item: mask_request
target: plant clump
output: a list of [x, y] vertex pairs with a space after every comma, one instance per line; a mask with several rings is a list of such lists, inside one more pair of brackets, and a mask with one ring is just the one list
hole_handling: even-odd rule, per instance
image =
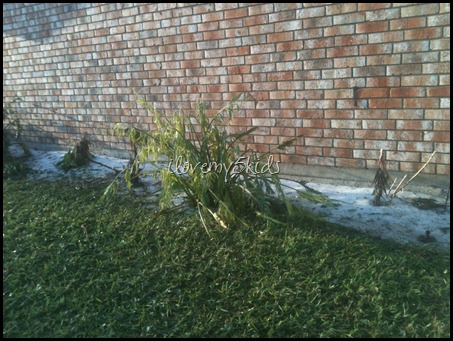
[[91, 144], [86, 135], [84, 135], [82, 139], [75, 144], [72, 150], [70, 150], [64, 155], [63, 159], [57, 162], [56, 166], [65, 172], [71, 169], [86, 166], [89, 164], [93, 156], [90, 151], [90, 144]]
[[[20, 97], [16, 97], [10, 102], [3, 101], [5, 104], [3, 108], [3, 178], [9, 178], [20, 177], [26, 174], [30, 170], [24, 163], [25, 160], [30, 154], [28, 147], [23, 143], [19, 141], [20, 134], [22, 129], [19, 119], [14, 119], [11, 117], [16, 111], [13, 107], [14, 103], [21, 101]], [[17, 147], [20, 153], [11, 153], [11, 147]]]
[[374, 187], [373, 196], [373, 204], [377, 206], [381, 206], [382, 204], [381, 199], [384, 194], [387, 195], [387, 188], [389, 184], [390, 177], [386, 169], [386, 165], [384, 159], [382, 148], [380, 151], [380, 155], [378, 163], [378, 169], [377, 169], [373, 183]]
[[[177, 113], [168, 117], [141, 99], [137, 102], [145, 107], [154, 120], [156, 127], [153, 131], [145, 131], [132, 126], [125, 129], [123, 125], [116, 125], [115, 130], [118, 136], [129, 136], [134, 144], [137, 155], [130, 166], [124, 172], [128, 185], [132, 186], [132, 180], [139, 164], [150, 162], [157, 166], [153, 172], [155, 177], [159, 176], [162, 186], [159, 198], [161, 209], [172, 207], [175, 197], [183, 193], [184, 201], [175, 208], [182, 209], [188, 205], [196, 208], [204, 227], [208, 218], [213, 218], [217, 224], [225, 228], [233, 224], [245, 224], [244, 216], [251, 214], [275, 221], [275, 213], [284, 213], [292, 216], [299, 210], [286, 197], [278, 175], [279, 167], [272, 154], [274, 150], [282, 150], [293, 143], [297, 138], [290, 140], [263, 154], [259, 154], [252, 150], [239, 147], [239, 141], [259, 128], [255, 126], [238, 134], [228, 134], [226, 127], [232, 118], [240, 95], [236, 95], [226, 106], [213, 115], [207, 115], [207, 104], [200, 102], [195, 113]], [[107, 189], [104, 195], [109, 195], [116, 187], [114, 182]], [[164, 167], [157, 162], [163, 155], [168, 162]]]

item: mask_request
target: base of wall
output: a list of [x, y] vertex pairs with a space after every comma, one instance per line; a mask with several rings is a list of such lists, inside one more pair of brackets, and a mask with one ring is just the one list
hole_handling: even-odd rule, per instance
[[[309, 182], [358, 187], [368, 187], [372, 190], [372, 183], [377, 169], [356, 169], [296, 164], [280, 164], [280, 178], [298, 181], [301, 180]], [[445, 191], [449, 189], [450, 183], [450, 176], [442, 175], [425, 174], [421, 173], [405, 188], [408, 191], [436, 196], [442, 196]], [[94, 155], [103, 155], [126, 159], [131, 156], [127, 151], [115, 149], [97, 149], [93, 148]], [[68, 150], [69, 148], [56, 145], [44, 144], [32, 144], [28, 143], [29, 148], [41, 150]], [[397, 178], [399, 182], [406, 173], [393, 171], [389, 171], [389, 175], [393, 178]], [[409, 173], [405, 181], [413, 177], [413, 173]]]
[[[333, 167], [291, 164], [280, 165], [280, 170], [281, 177], [293, 180], [303, 180], [308, 182], [312, 182], [357, 187], [370, 187], [371, 191], [376, 169], [354, 169]], [[425, 174], [421, 173], [414, 178], [405, 190], [417, 193], [421, 193], [436, 196], [441, 196], [444, 191], [448, 190], [450, 183], [450, 176], [442, 175]], [[397, 179], [397, 183], [407, 174], [404, 184], [416, 173], [407, 173], [392, 171], [388, 171], [392, 179]]]

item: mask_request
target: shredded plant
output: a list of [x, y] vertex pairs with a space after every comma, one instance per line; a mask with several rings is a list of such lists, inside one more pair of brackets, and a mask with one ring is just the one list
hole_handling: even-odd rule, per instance
[[[201, 221], [207, 232], [207, 220], [214, 219], [220, 227], [226, 228], [231, 225], [246, 225], [245, 216], [251, 214], [275, 220], [272, 216], [276, 213], [284, 211], [289, 215], [299, 214], [300, 209], [292, 204], [285, 196], [278, 174], [278, 162], [274, 163], [272, 152], [276, 150], [283, 150], [294, 142], [297, 138], [290, 140], [263, 154], [259, 154], [251, 150], [241, 150], [239, 143], [243, 138], [257, 130], [256, 126], [237, 134], [228, 134], [225, 127], [232, 118], [237, 107], [237, 102], [241, 95], [237, 95], [223, 108], [210, 117], [207, 113], [207, 104], [200, 102], [195, 113], [186, 113], [180, 112], [168, 117], [142, 99], [138, 101], [148, 112], [153, 117], [156, 128], [152, 131], [144, 131], [132, 126], [116, 125], [115, 130], [118, 136], [128, 135], [136, 153], [132, 165], [123, 172], [130, 187], [140, 164], [154, 161], [155, 169], [154, 174], [163, 183], [159, 201], [162, 208], [167, 208], [174, 204], [173, 199], [177, 196], [181, 196], [185, 202], [179, 205], [180, 209], [185, 210], [187, 206], [196, 207]], [[105, 196], [111, 195], [116, 186], [113, 182], [105, 192]], [[164, 157], [168, 160], [166, 166], [156, 163], [159, 157]]]
[[77, 142], [72, 149], [67, 152], [64, 156], [63, 159], [56, 164], [57, 167], [65, 171], [67, 171], [71, 169], [76, 168], [82, 167], [88, 165], [91, 161], [93, 156], [90, 151], [90, 142], [85, 134], [80, 141]]
[[[17, 113], [14, 107], [16, 103], [21, 101], [20, 97], [16, 97], [10, 102], [4, 102], [3, 111], [3, 153], [2, 157], [3, 161], [3, 178], [17, 178], [24, 177], [29, 171], [28, 167], [25, 166], [24, 162], [30, 154], [30, 152], [26, 144], [20, 141], [20, 135], [22, 130], [22, 126], [19, 120], [12, 117]], [[10, 150], [11, 147], [15, 147], [20, 150], [21, 156], [13, 155]]]
[[389, 184], [390, 177], [386, 169], [386, 166], [383, 154], [382, 148], [380, 151], [380, 155], [378, 163], [378, 168], [376, 172], [375, 177], [373, 181], [374, 188], [373, 195], [374, 196], [373, 201], [373, 205], [379, 206], [382, 204], [381, 199], [384, 194], [387, 195], [387, 188]]

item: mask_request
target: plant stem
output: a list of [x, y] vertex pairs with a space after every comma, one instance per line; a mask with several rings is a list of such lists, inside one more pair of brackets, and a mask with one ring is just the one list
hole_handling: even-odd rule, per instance
[[[418, 174], [422, 171], [431, 160], [434, 155], [435, 155], [436, 151], [434, 151], [429, 158], [421, 168], [408, 180], [406, 184], [404, 184], [401, 188], [399, 185], [391, 195], [392, 198], [400, 191], [404, 189]], [[401, 180], [401, 182], [400, 185], [402, 182]], [[404, 181], [404, 178], [403, 179]]]
[[101, 163], [91, 158], [91, 160], [90, 161], [97, 164], [107, 168], [110, 169], [118, 174], [122, 172], [109, 166]]

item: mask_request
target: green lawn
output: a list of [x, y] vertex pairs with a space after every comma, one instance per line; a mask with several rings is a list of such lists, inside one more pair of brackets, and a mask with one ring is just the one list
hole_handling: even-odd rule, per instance
[[376, 240], [347, 229], [313, 219], [290, 221], [284, 226], [263, 221], [253, 221], [250, 228], [231, 228], [226, 230], [213, 226], [208, 236], [197, 215], [178, 216], [167, 214], [157, 214], [145, 201], [125, 195], [106, 205], [101, 205], [98, 200], [106, 184], [8, 180], [3, 183], [3, 337], [450, 337], [450, 265], [449, 254], [412, 247], [404, 247], [389, 241]]

